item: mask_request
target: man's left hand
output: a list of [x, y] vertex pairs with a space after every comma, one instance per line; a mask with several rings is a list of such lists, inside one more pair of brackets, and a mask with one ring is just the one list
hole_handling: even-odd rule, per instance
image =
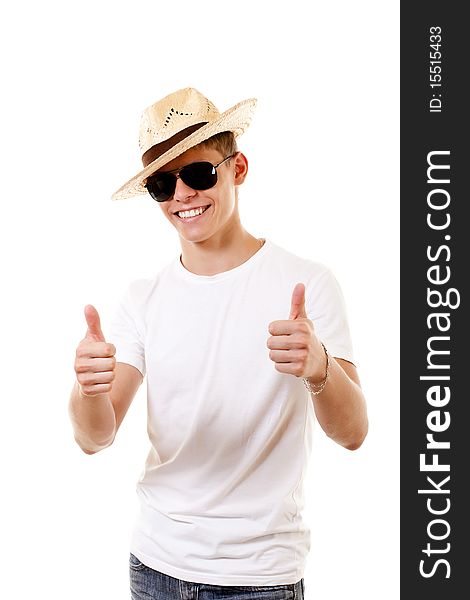
[[267, 341], [267, 346], [270, 350], [269, 357], [275, 363], [275, 367], [279, 372], [293, 375], [304, 378], [310, 378], [314, 381], [321, 381], [325, 373], [325, 365], [324, 352], [320, 342], [315, 334], [312, 321], [308, 319], [305, 307], [305, 287], [304, 283], [298, 283], [294, 288], [292, 296], [289, 320], [279, 320], [271, 322], [268, 329], [271, 336]]

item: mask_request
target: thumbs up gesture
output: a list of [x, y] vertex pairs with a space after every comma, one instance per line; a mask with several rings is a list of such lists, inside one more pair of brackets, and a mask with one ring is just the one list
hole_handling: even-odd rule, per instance
[[288, 320], [279, 320], [271, 322], [268, 329], [271, 336], [267, 341], [267, 346], [270, 350], [269, 357], [275, 364], [275, 368], [280, 372], [294, 375], [298, 377], [321, 381], [324, 376], [324, 352], [320, 342], [315, 334], [312, 321], [308, 319], [305, 307], [305, 287], [304, 283], [297, 283], [293, 290], [289, 318]]
[[77, 347], [74, 367], [76, 373], [76, 377], [82, 393], [87, 396], [94, 396], [110, 392], [115, 374], [115, 367], [116, 361], [114, 356], [116, 350], [113, 344], [107, 343], [101, 329], [100, 318], [96, 309], [91, 305], [85, 306], [85, 317], [88, 327], [85, 336], [81, 341]]

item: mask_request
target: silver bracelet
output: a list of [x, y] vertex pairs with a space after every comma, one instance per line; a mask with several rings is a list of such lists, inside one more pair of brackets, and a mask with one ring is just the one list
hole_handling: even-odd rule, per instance
[[318, 384], [313, 384], [303, 377], [303, 382], [307, 390], [313, 395], [317, 395], [321, 393], [325, 387], [329, 376], [329, 368], [330, 364], [329, 355], [327, 349], [321, 341], [321, 344], [325, 353], [326, 359], [326, 370], [324, 379]]

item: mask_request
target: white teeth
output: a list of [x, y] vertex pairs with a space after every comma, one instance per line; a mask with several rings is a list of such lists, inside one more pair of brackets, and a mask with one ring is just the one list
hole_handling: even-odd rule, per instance
[[201, 207], [200, 208], [188, 210], [189, 211], [181, 211], [177, 212], [177, 215], [181, 218], [187, 218], [196, 216], [202, 214], [203, 211], [204, 213], [205, 208]]

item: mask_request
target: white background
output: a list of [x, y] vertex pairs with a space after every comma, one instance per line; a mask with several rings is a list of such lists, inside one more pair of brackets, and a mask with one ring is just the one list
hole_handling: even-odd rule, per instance
[[110, 195], [141, 168], [137, 140], [140, 113], [146, 106], [180, 87], [195, 86], [223, 111], [247, 97], [259, 98], [252, 126], [238, 143], [249, 159], [250, 173], [239, 195], [242, 220], [250, 233], [267, 238], [297, 254], [329, 264], [341, 285], [346, 299], [359, 371], [369, 408], [370, 433], [360, 450], [352, 453], [331, 442], [317, 427], [306, 485], [305, 518], [311, 529], [312, 543], [305, 574], [306, 600], [396, 600], [399, 596], [399, 277], [399, 73], [399, 2], [362, 1], [217, 2], [208, 0], [168, 2], [29, 1], [12, 3], [0, 16], [0, 47], [2, 59], [1, 134], [2, 193], [1, 198], [2, 315], [0, 452], [1, 460], [1, 563], [0, 596], [12, 600], [39, 597], [54, 600], [128, 600], [128, 544], [136, 507], [135, 485], [148, 452], [144, 385], [139, 392], [112, 447], [94, 456], [84, 455], [75, 444], [67, 410], [76, 345], [85, 333], [84, 304], [93, 303], [100, 312], [105, 333], [117, 299], [133, 278], [152, 276], [180, 251], [177, 236], [150, 197], [111, 202]]

